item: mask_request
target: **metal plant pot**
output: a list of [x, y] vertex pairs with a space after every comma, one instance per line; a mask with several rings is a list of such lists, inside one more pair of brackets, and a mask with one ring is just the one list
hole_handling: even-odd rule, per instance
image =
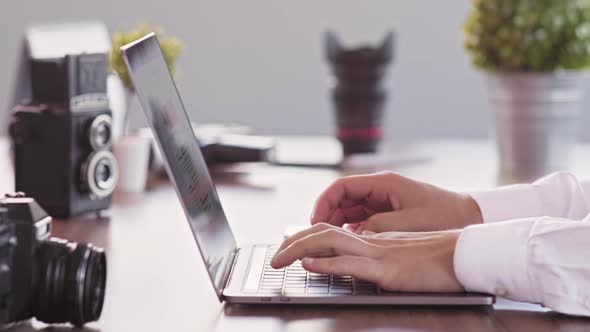
[[528, 182], [555, 171], [568, 169], [570, 161], [570, 151], [576, 138], [576, 126], [583, 103], [584, 96], [583, 83], [584, 75], [580, 72], [556, 72], [554, 73], [529, 73], [493, 74], [488, 77], [488, 82], [492, 112], [495, 118], [497, 140], [500, 165], [499, 173], [501, 182]]

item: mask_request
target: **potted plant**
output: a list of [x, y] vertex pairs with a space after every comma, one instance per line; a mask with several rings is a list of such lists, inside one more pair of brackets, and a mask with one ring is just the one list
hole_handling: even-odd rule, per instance
[[471, 55], [473, 64], [486, 72], [491, 108], [495, 119], [500, 165], [500, 177], [506, 181], [527, 181], [550, 172], [568, 168], [571, 147], [575, 141], [575, 129], [583, 103], [584, 93], [584, 70], [590, 66], [590, 0], [474, 0], [465, 25], [465, 47]]

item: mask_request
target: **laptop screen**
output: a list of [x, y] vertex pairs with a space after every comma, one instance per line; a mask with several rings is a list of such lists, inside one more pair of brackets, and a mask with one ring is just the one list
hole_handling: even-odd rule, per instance
[[[165, 161], [167, 172], [174, 186], [186, 214], [192, 232], [208, 270], [219, 297], [223, 288], [222, 281], [227, 264], [231, 264], [230, 260], [236, 244], [219, 199], [180, 97], [166, 64], [156, 37], [153, 33], [121, 48], [135, 89]], [[166, 227], [166, 223], [172, 221], [163, 219], [161, 227]]]

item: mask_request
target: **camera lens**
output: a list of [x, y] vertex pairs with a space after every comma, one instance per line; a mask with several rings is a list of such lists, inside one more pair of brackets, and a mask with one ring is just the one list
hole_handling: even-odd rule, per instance
[[93, 194], [100, 198], [107, 196], [114, 191], [118, 175], [118, 171], [115, 157], [109, 150], [103, 150], [90, 155], [87, 161], [82, 165], [81, 176], [82, 184], [84, 189], [89, 191]]
[[106, 256], [103, 250], [90, 244], [79, 244], [56, 238], [51, 238], [47, 241], [42, 242], [38, 251], [39, 255], [38, 278], [39, 283], [38, 306], [35, 315], [37, 319], [47, 323], [71, 323], [76, 326], [81, 326], [88, 322], [98, 320], [101, 314], [104, 300], [106, 281]]
[[94, 118], [90, 126], [89, 135], [90, 144], [95, 150], [99, 150], [107, 148], [111, 145], [112, 141], [112, 121], [110, 116], [106, 114], [102, 114]]
[[101, 123], [98, 127], [96, 131], [95, 140], [97, 142], [101, 145], [103, 146], [107, 144], [110, 140], [110, 135], [111, 137], [110, 131], [110, 127], [105, 124], [106, 123]]
[[112, 165], [109, 161], [105, 159], [101, 159], [97, 164], [96, 169], [94, 173], [95, 180], [99, 188], [103, 189], [107, 189], [109, 186], [109, 182], [112, 177], [112, 168], [111, 170]]

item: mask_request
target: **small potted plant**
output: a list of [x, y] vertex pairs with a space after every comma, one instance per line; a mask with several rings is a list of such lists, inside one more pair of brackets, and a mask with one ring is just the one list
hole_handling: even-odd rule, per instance
[[576, 124], [583, 106], [584, 90], [584, 72], [590, 65], [590, 0], [554, 0], [541, 1], [519, 0], [474, 0], [465, 25], [466, 40], [465, 45], [474, 65], [486, 72], [491, 108], [495, 119], [500, 165], [500, 177], [505, 181], [527, 181], [550, 172], [568, 168], [570, 152], [576, 137]]

